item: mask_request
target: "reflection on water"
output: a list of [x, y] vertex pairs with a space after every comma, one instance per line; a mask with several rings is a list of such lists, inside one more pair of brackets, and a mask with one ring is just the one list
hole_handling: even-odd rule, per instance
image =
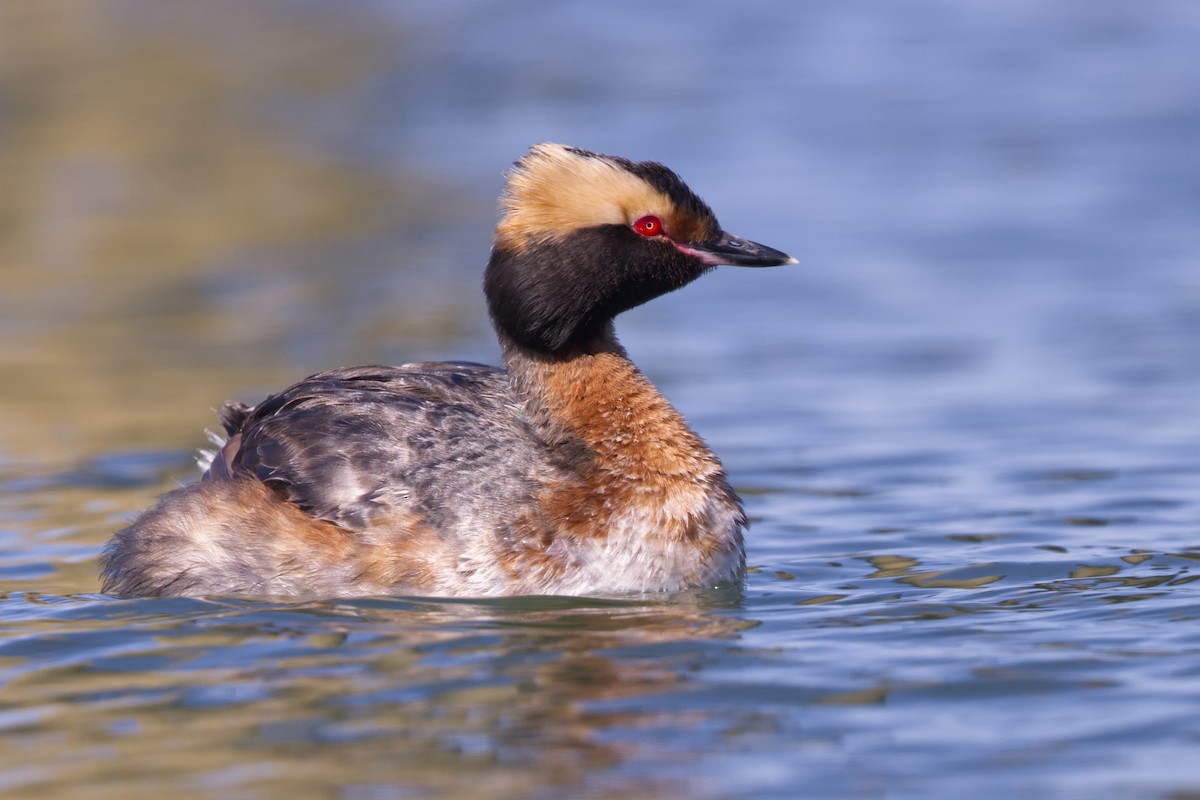
[[[21, 694], [25, 713], [14, 714], [8, 729], [24, 731], [19, 749], [5, 749], [0, 769], [18, 775], [28, 752], [57, 751], [65, 762], [44, 774], [24, 774], [20, 783], [50, 791], [81, 785], [118, 790], [132, 764], [154, 764], [149, 778], [199, 792], [270, 786], [273, 795], [320, 786], [384, 787], [401, 778], [410, 791], [429, 790], [456, 797], [513, 796], [583, 785], [589, 772], [635, 760], [637, 739], [679, 726], [727, 729], [735, 723], [710, 711], [663, 708], [664, 698], [693, 692], [681, 671], [702, 665], [704, 648], [663, 653], [656, 646], [695, 640], [717, 642], [731, 638], [745, 623], [680, 602], [645, 605], [532, 599], [475, 604], [387, 601], [279, 605], [160, 601], [103, 602], [26, 597], [23, 627], [30, 635], [0, 645], [7, 689]], [[631, 791], [650, 797], [660, 796], [654, 777], [628, 776], [599, 796]], [[254, 763], [249, 769], [231, 763], [231, 744]], [[85, 717], [71, 711], [82, 703], [89, 709]]]
[[[1200, 314], [1196, 55], [1200, 18], [1184, 0], [1121, 3], [646, 6], [513, 5], [117, 0], [0, 0], [0, 769], [0, 793], [15, 796], [287, 798], [642, 797], [1184, 797], [1196, 794], [1200, 473]], [[113, 599], [97, 595], [96, 556], [106, 537], [165, 488], [194, 476], [192, 453], [223, 399], [248, 400], [330, 365], [450, 357], [495, 360], [478, 287], [503, 166], [540, 139], [666, 161], [702, 192], [729, 228], [800, 255], [794, 271], [722, 271], [618, 321], [624, 343], [723, 457], [753, 519], [745, 590], [632, 600], [514, 599], [472, 603], [395, 598], [300, 603]]]

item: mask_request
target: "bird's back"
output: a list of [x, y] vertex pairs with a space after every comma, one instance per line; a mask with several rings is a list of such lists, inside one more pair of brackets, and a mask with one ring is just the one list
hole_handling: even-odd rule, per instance
[[[253, 476], [314, 517], [355, 531], [369, 528], [381, 515], [410, 510], [441, 530], [490, 526], [503, 498], [528, 496], [533, 485], [551, 478], [554, 469], [546, 461], [547, 451], [525, 422], [504, 370], [466, 362], [429, 362], [394, 367], [378, 366], [343, 368], [317, 374], [269, 398], [252, 409], [233, 407], [224, 413], [233, 453], [223, 454], [228, 477]], [[475, 502], [480, 495], [495, 499], [483, 508]]]
[[[304, 593], [329, 582], [332, 594], [357, 594], [399, 590], [441, 592], [444, 574], [470, 573], [469, 554], [484, 544], [503, 545], [509, 520], [526, 517], [540, 487], [566, 479], [562, 461], [531, 431], [504, 370], [463, 361], [343, 368], [316, 374], [252, 407], [230, 403], [221, 411], [227, 437], [200, 482], [166, 495], [157, 506], [114, 538], [105, 553], [105, 591], [121, 594], [202, 593], [291, 594], [293, 584], [304, 584]], [[376, 582], [363, 577], [371, 573], [393, 576]], [[157, 567], [173, 566], [156, 578]]]

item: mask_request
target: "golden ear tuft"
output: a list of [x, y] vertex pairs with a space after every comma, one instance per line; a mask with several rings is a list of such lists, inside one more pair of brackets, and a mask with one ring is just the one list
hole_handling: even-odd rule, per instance
[[647, 213], [666, 217], [673, 206], [669, 199], [618, 161], [605, 156], [553, 143], [542, 143], [531, 147], [530, 152], [521, 158], [508, 173], [506, 190], [501, 199], [503, 216], [496, 230], [497, 243], [506, 246], [520, 246], [562, 238], [580, 229], [609, 224], [628, 224]]

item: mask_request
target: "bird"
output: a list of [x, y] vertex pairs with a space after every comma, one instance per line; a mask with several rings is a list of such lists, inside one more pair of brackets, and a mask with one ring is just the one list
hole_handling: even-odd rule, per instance
[[196, 596], [331, 597], [376, 596], [486, 597], [520, 595], [626, 596], [677, 592], [744, 581], [746, 516], [720, 460], [629, 357], [615, 335], [614, 317], [693, 281], [718, 266], [767, 267], [799, 263], [785, 253], [723, 231], [710, 207], [669, 168], [549, 142], [531, 146], [508, 170], [483, 285], [488, 312], [502, 351], [503, 368], [468, 362], [432, 362], [339, 368], [313, 375], [255, 405], [227, 402], [219, 413], [225, 433], [198, 481], [171, 490], [108, 541], [101, 556], [102, 591], [116, 596]]

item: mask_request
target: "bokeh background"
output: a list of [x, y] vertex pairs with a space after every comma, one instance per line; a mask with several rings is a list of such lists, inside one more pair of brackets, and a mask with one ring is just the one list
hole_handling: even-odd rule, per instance
[[[737, 796], [1195, 796], [1200, 640], [1194, 632], [1200, 528], [1200, 6], [1187, 0], [628, 3], [153, 0], [0, 1], [0, 593], [0, 790], [19, 796], [212, 797]], [[250, 603], [239, 601], [127, 601], [97, 596], [96, 558], [105, 539], [162, 491], [194, 476], [192, 456], [224, 399], [249, 401], [335, 364], [497, 357], [479, 290], [504, 169], [532, 143], [549, 140], [668, 164], [712, 204], [727, 229], [797, 255], [798, 268], [720, 272], [618, 320], [624, 344], [723, 457], [754, 518], [746, 591], [663, 604]]]

